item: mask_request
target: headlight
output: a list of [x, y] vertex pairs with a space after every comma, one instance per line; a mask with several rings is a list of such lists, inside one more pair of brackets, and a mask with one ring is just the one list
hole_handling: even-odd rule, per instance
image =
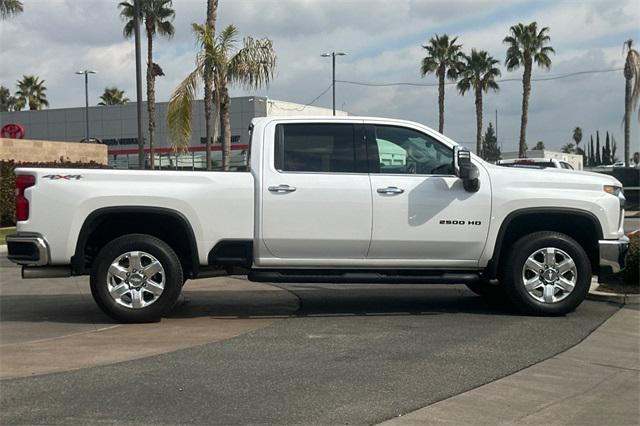
[[604, 185], [603, 188], [604, 192], [616, 196], [618, 196], [623, 192], [622, 187], [614, 185]]

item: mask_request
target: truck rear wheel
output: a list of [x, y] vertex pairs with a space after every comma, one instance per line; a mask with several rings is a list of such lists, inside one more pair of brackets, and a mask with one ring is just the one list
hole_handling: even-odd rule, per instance
[[504, 272], [505, 288], [510, 298], [519, 310], [526, 313], [541, 315], [562, 315], [572, 311], [585, 299], [589, 289], [592, 275], [589, 258], [582, 247], [574, 240], [568, 236], [557, 232], [538, 232], [523, 237], [514, 244], [510, 255], [506, 260], [506, 267]]
[[165, 242], [147, 234], [129, 234], [115, 239], [108, 243], [101, 249], [93, 263], [90, 280], [92, 294], [99, 307], [109, 316], [120, 322], [139, 323], [159, 321], [164, 314], [173, 307], [181, 291], [183, 280], [183, 271], [177, 255]]

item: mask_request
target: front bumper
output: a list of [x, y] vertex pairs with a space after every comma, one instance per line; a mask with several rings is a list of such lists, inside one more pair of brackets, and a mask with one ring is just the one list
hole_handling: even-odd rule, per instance
[[43, 266], [49, 264], [49, 248], [47, 242], [40, 234], [32, 233], [22, 233], [6, 236], [7, 248], [7, 259], [19, 265], [34, 266]]
[[629, 237], [624, 236], [617, 240], [599, 240], [599, 282], [603, 282], [607, 278], [623, 270], [625, 266], [625, 260], [626, 254], [629, 248]]

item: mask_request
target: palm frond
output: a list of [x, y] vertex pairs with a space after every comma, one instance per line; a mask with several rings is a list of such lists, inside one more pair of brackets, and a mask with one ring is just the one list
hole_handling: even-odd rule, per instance
[[234, 56], [230, 58], [228, 65], [228, 80], [247, 90], [256, 89], [264, 85], [268, 85], [272, 78], [275, 70], [277, 58], [271, 40], [267, 39], [255, 39], [251, 37], [246, 37], [243, 42], [243, 46]]
[[196, 97], [198, 82], [202, 77], [202, 67], [197, 67], [178, 85], [171, 97], [168, 105], [167, 116], [167, 124], [169, 131], [171, 145], [177, 150], [182, 150], [189, 146], [192, 132], [192, 104]]
[[17, 0], [0, 0], [0, 19], [5, 19], [11, 16], [17, 15], [23, 12], [23, 5], [21, 1]]

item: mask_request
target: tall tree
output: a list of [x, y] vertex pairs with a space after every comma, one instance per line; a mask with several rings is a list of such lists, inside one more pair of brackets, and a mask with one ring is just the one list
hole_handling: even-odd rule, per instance
[[580, 143], [583, 137], [583, 132], [581, 128], [581, 127], [578, 126], [574, 128], [572, 136], [573, 140], [575, 141], [576, 147], [579, 146]]
[[230, 101], [228, 90], [229, 85], [235, 84], [247, 90], [253, 90], [269, 84], [273, 77], [277, 59], [271, 40], [248, 37], [244, 38], [242, 47], [237, 48], [237, 29], [231, 24], [215, 38], [206, 25], [191, 24], [199, 42], [203, 47], [196, 60], [196, 68], [178, 85], [170, 99], [167, 118], [172, 144], [177, 148], [181, 148], [188, 144], [191, 134], [191, 107], [197, 89], [198, 81], [202, 79], [207, 61], [213, 62], [215, 92], [220, 98], [223, 129], [223, 169], [229, 171], [231, 146]]
[[499, 91], [499, 86], [495, 79], [501, 75], [500, 70], [494, 66], [500, 62], [490, 56], [488, 52], [472, 49], [471, 55], [463, 55], [463, 60], [458, 70], [460, 79], [457, 85], [458, 90], [462, 96], [468, 91], [473, 89], [475, 96], [476, 122], [476, 153], [486, 159], [482, 153], [482, 135], [483, 103], [483, 93], [487, 93], [490, 90]]
[[618, 159], [616, 155], [617, 148], [617, 144], [615, 138], [612, 133], [612, 137], [611, 156], [611, 160], [614, 164], [618, 162]]
[[522, 65], [524, 68], [522, 82], [523, 87], [522, 108], [519, 145], [519, 155], [524, 156], [526, 151], [525, 147], [526, 143], [526, 130], [528, 119], [528, 107], [531, 90], [531, 84], [532, 70], [534, 63], [544, 69], [550, 69], [552, 61], [548, 55], [555, 54], [555, 50], [547, 44], [550, 44], [549, 27], [544, 27], [538, 31], [538, 27], [536, 21], [526, 25], [520, 23], [510, 27], [509, 34], [504, 38], [503, 42], [508, 45], [505, 62], [508, 72], [517, 69]]
[[451, 38], [446, 34], [441, 35], [436, 35], [429, 40], [429, 43], [422, 46], [428, 54], [422, 59], [420, 71], [422, 77], [432, 73], [437, 76], [439, 92], [438, 96], [439, 114], [439, 124], [438, 129], [441, 134], [444, 130], [444, 109], [445, 87], [445, 78], [455, 82], [458, 76], [458, 72], [464, 56], [461, 50], [463, 44], [456, 44], [457, 37]]
[[593, 167], [593, 166], [597, 165], [595, 163], [595, 151], [594, 146], [593, 135], [590, 135], [590, 147], [589, 162], [589, 166]]
[[110, 105], [121, 105], [131, 101], [125, 96], [124, 91], [117, 88], [118, 87], [112, 86], [114, 87], [105, 87], [103, 94], [100, 97], [101, 101], [97, 104], [103, 106]]
[[600, 144], [599, 131], [597, 131], [596, 134], [596, 150], [595, 165], [598, 166], [602, 165], [601, 151]]
[[4, 86], [0, 86], [0, 112], [6, 112], [14, 110], [15, 106], [15, 98], [11, 94], [10, 90]]
[[49, 105], [46, 94], [47, 89], [44, 85], [45, 80], [40, 80], [38, 76], [30, 75], [23, 75], [23, 78], [17, 82], [18, 90], [15, 92], [16, 100], [21, 105], [28, 105], [30, 110], [39, 110], [44, 107], [48, 107]]
[[501, 150], [498, 145], [496, 136], [494, 128], [491, 122], [490, 122], [482, 141], [482, 148], [481, 150], [483, 158], [488, 161], [495, 163], [501, 158]]
[[[147, 95], [147, 104], [149, 120], [148, 124], [149, 136], [150, 160], [150, 165], [153, 170], [154, 166], [154, 143], [155, 121], [155, 77], [164, 75], [160, 66], [153, 62], [153, 40], [156, 34], [169, 38], [173, 36], [174, 32], [174, 28], [172, 22], [175, 16], [175, 12], [172, 8], [172, 0], [140, 0], [140, 20], [143, 21], [147, 39], [147, 71], [146, 75]], [[124, 37], [129, 37], [133, 36], [135, 31], [134, 24], [134, 0], [128, 0], [118, 4], [122, 19], [126, 22], [123, 31]]]
[[23, 6], [22, 1], [16, 0], [0, 0], [0, 19], [4, 20], [12, 16], [15, 16], [23, 12]]
[[[640, 52], [633, 47], [633, 39], [628, 39], [623, 46], [623, 55], [626, 50], [625, 67], [624, 65], [625, 88], [624, 133], [624, 160], [625, 166], [629, 167], [630, 157], [630, 131], [631, 113], [633, 109], [636, 109], [640, 100]], [[640, 110], [639, 117], [640, 119]]]
[[607, 130], [606, 134], [605, 145], [603, 149], [603, 164], [608, 165], [612, 164], [611, 157], [611, 149], [609, 133]]
[[[218, 95], [214, 96], [214, 63], [210, 60], [205, 60], [203, 76], [204, 82], [204, 97], [205, 119], [206, 159], [207, 170], [212, 170], [212, 158], [211, 147], [213, 142], [213, 138], [217, 135], [220, 112], [220, 99]], [[215, 27], [217, 18], [218, 0], [207, 0], [207, 15], [206, 26], [211, 37], [215, 37]], [[215, 100], [215, 108], [216, 114], [212, 117], [214, 98]], [[206, 55], [210, 58], [214, 55]], [[212, 118], [214, 123], [212, 126]]]
[[545, 149], [545, 145], [543, 141], [538, 141], [534, 147], [533, 150], [543, 150]]

